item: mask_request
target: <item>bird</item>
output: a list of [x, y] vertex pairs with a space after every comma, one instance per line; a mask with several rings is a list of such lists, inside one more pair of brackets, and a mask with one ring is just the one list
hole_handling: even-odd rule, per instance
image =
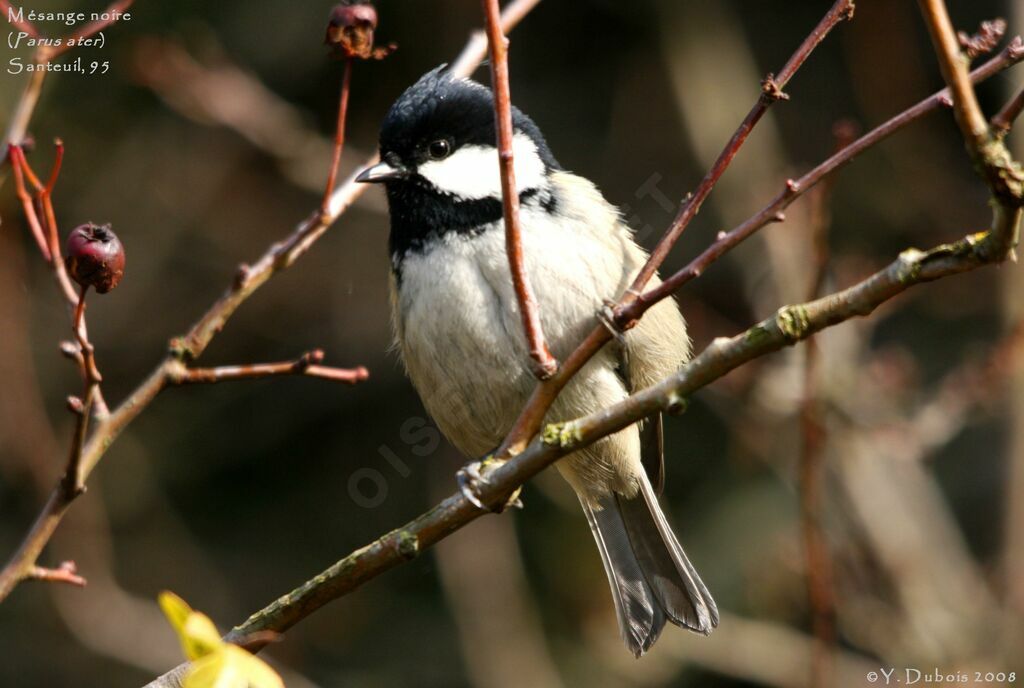
[[[536, 384], [507, 257], [493, 95], [489, 88], [468, 78], [456, 77], [443, 65], [425, 74], [397, 98], [382, 121], [379, 136], [379, 161], [356, 176], [358, 182], [383, 184], [389, 208], [390, 302], [396, 346], [408, 375], [429, 414], [449, 441], [469, 458], [486, 456], [502, 443]], [[651, 648], [667, 622], [706, 635], [716, 627], [720, 617], [715, 603], [673, 532], [657, 500], [664, 478], [662, 421], [660, 415], [606, 437], [558, 461], [557, 469], [573, 488], [591, 527], [610, 585], [621, 637], [636, 658]], [[514, 172], [520, 204], [521, 238], [526, 271], [534, 291], [543, 331], [553, 356], [562, 361], [588, 333], [610, 301], [622, 296], [648, 258], [619, 212], [587, 178], [562, 169], [533, 119], [512, 107]], [[634, 327], [620, 334], [589, 361], [557, 397], [545, 421], [565, 421], [608, 407], [670, 375], [689, 359], [691, 345], [684, 320], [674, 299], [654, 305]]]

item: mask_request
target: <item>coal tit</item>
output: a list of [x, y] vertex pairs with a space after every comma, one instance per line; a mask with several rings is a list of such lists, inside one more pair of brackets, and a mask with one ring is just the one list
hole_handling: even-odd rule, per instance
[[[389, 205], [392, 309], [394, 331], [404, 365], [428, 412], [453, 445], [472, 458], [492, 453], [509, 430], [535, 385], [506, 253], [493, 102], [490, 90], [472, 80], [453, 78], [443, 66], [426, 74], [397, 99], [383, 121], [379, 141], [381, 162], [361, 172], [358, 181], [384, 184]], [[576, 492], [591, 527], [608, 577], [622, 635], [630, 651], [638, 657], [652, 646], [667, 621], [707, 635], [720, 620], [715, 603], [673, 533], [657, 501], [663, 477], [661, 417], [622, 430], [557, 462], [558, 470]], [[533, 120], [513, 107], [515, 175], [521, 204], [522, 239], [526, 268], [538, 302], [543, 330], [555, 357], [563, 360], [591, 329], [606, 300], [620, 298], [647, 258], [616, 210], [587, 179], [562, 169]], [[568, 420], [607, 407], [674, 372], [691, 354], [685, 323], [674, 301], [667, 299], [649, 310], [639, 323], [596, 355], [563, 391], [548, 414], [548, 421]]]

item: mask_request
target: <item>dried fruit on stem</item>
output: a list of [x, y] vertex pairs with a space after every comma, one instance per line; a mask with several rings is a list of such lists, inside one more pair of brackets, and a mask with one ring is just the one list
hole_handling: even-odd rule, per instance
[[378, 17], [375, 7], [366, 0], [347, 0], [333, 8], [330, 15], [325, 39], [325, 43], [333, 48], [335, 53], [343, 58], [374, 59], [382, 59], [392, 52], [397, 46], [392, 43], [385, 46], [374, 47], [374, 33], [378, 23]]
[[125, 255], [123, 246], [109, 225], [98, 225], [87, 223], [72, 230], [66, 244], [65, 266], [70, 276], [82, 287], [92, 287], [100, 294], [107, 293], [119, 284], [123, 276], [125, 265]]

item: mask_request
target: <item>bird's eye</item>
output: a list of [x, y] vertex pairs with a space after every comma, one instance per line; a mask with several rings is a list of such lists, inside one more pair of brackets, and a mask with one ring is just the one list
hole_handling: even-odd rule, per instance
[[437, 160], [443, 159], [449, 155], [451, 151], [450, 143], [445, 139], [439, 139], [429, 144], [428, 149], [428, 153], [431, 158]]

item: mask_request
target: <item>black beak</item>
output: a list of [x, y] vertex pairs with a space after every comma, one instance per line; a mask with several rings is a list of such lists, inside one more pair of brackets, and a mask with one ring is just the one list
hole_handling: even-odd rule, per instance
[[355, 179], [356, 182], [367, 183], [380, 183], [405, 178], [409, 174], [408, 170], [400, 166], [393, 166], [383, 161], [362, 171]]

